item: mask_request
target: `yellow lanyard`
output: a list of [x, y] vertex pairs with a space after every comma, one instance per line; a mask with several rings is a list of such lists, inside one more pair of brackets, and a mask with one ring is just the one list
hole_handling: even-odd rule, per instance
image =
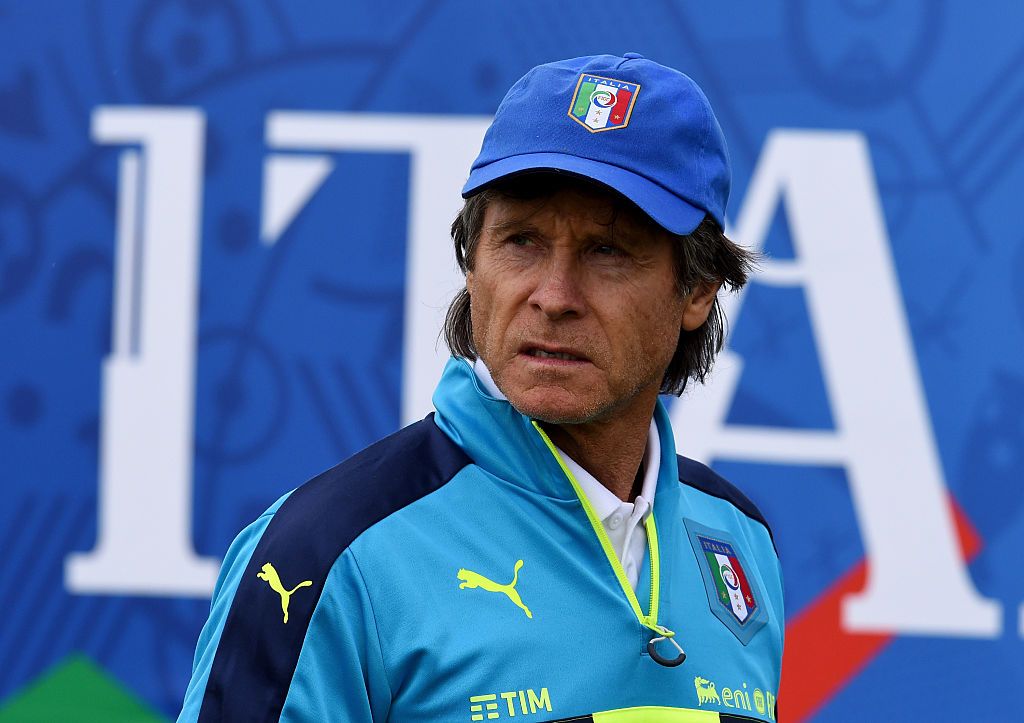
[[[653, 509], [644, 521], [649, 553], [651, 589], [649, 614], [644, 615], [635, 592], [629, 582], [621, 563], [601, 522], [575, 477], [564, 461], [550, 438], [537, 421], [533, 419], [532, 423], [567, 478], [581, 503], [592, 528], [633, 611], [640, 623], [657, 634], [648, 644], [648, 653], [660, 664], [673, 667], [682, 663], [686, 656], [678, 642], [673, 639], [676, 633], [658, 623], [660, 580], [660, 561], [658, 539]], [[680, 653], [675, 659], [666, 659], [655, 651], [655, 645], [664, 640], [670, 640]]]

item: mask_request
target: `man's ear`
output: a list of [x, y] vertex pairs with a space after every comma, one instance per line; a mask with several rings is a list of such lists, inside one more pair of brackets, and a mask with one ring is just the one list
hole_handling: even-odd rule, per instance
[[713, 283], [703, 283], [699, 285], [690, 293], [685, 302], [682, 317], [682, 328], [686, 331], [693, 331], [700, 327], [707, 319], [712, 308], [714, 301], [721, 286], [720, 282]]
[[466, 289], [470, 296], [472, 296], [473, 290], [474, 278], [474, 274], [472, 270], [466, 272]]

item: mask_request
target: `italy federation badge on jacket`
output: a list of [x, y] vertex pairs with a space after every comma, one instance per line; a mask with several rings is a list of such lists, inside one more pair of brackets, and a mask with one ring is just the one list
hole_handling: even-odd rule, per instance
[[468, 362], [452, 358], [434, 395], [436, 413], [372, 446], [285, 496], [240, 534], [228, 552], [196, 654], [194, 671], [180, 720], [397, 721], [660, 721], [775, 720], [784, 624], [780, 568], [769, 529], [754, 505], [708, 467], [676, 455], [672, 428], [660, 402], [655, 414], [661, 447], [656, 502], [645, 526], [649, 552], [635, 592], [570, 472], [538, 425], [484, 390]]

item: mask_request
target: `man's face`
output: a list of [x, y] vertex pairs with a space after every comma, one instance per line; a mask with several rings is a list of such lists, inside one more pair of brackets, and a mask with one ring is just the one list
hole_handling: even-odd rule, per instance
[[631, 411], [650, 412], [683, 328], [697, 328], [706, 318], [708, 312], [677, 292], [670, 236], [647, 225], [624, 208], [617, 215], [611, 197], [573, 184], [535, 201], [498, 196], [488, 204], [467, 285], [470, 294], [474, 344], [498, 386], [521, 413], [553, 424], [578, 424], [599, 421]]

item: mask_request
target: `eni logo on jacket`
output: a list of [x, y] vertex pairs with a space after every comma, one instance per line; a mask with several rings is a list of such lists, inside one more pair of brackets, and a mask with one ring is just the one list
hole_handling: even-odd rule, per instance
[[278, 573], [272, 564], [268, 562], [262, 566], [262, 571], [257, 573], [257, 577], [267, 582], [271, 589], [280, 596], [284, 623], [288, 623], [288, 610], [291, 595], [297, 590], [301, 588], [311, 586], [313, 583], [309, 580], [302, 581], [290, 590], [285, 590]]
[[459, 569], [457, 576], [461, 583], [458, 589], [475, 588], [480, 588], [486, 591], [503, 593], [517, 606], [523, 610], [528, 618], [532, 619], [533, 615], [529, 608], [524, 604], [515, 588], [518, 581], [518, 574], [524, 563], [522, 558], [515, 563], [513, 579], [507, 584], [499, 584], [473, 571], [463, 568]]
[[777, 700], [773, 691], [756, 688], [751, 692], [746, 682], [742, 682], [741, 687], [723, 687], [719, 696], [715, 683], [704, 677], [698, 675], [693, 679], [698, 701], [698, 705], [702, 707], [706, 704], [738, 709], [751, 712], [755, 710], [761, 716], [767, 715], [770, 720], [776, 720], [776, 706]]

